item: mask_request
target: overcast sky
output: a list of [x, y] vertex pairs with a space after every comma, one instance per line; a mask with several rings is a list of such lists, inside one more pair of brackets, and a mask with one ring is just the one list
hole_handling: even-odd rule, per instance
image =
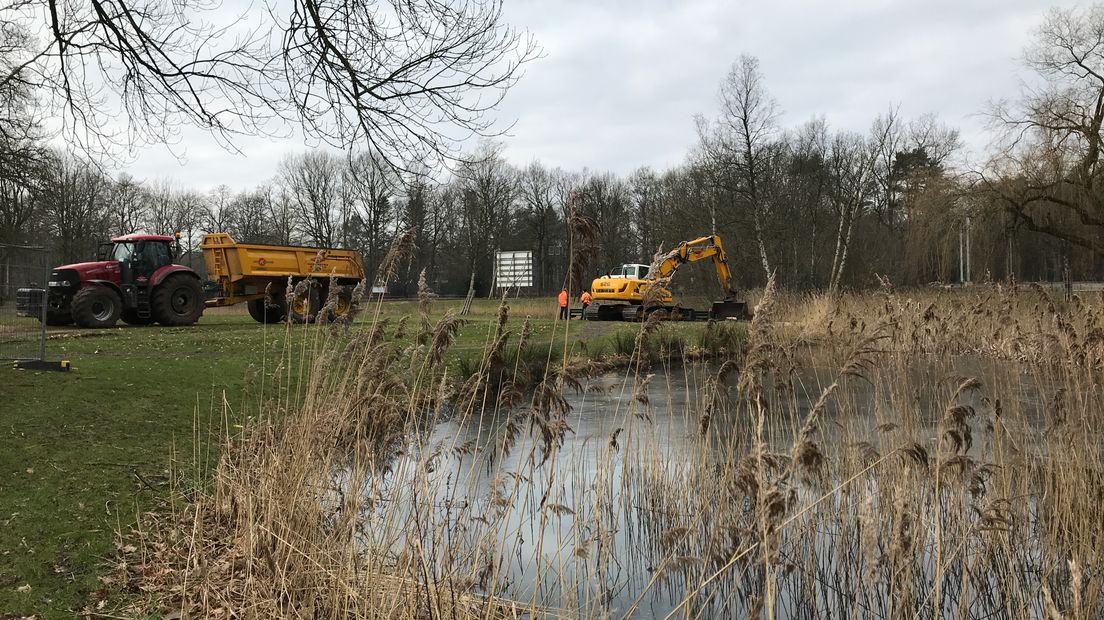
[[[988, 100], [1016, 97], [1024, 70], [1020, 62], [1023, 48], [1048, 7], [1045, 2], [1026, 0], [827, 1], [635, 0], [506, 0], [508, 21], [531, 32], [543, 48], [543, 57], [531, 63], [498, 112], [503, 123], [516, 122], [505, 139], [507, 160], [521, 166], [537, 159], [550, 166], [628, 173], [644, 164], [659, 169], [680, 164], [696, 141], [694, 114], [715, 114], [718, 83], [742, 52], [759, 57], [766, 85], [782, 109], [781, 125], [790, 127], [816, 116], [824, 116], [831, 127], [865, 131], [876, 115], [897, 104], [904, 119], [934, 111], [947, 124], [960, 129], [965, 143], [975, 151], [984, 150], [987, 140], [980, 112]], [[243, 154], [228, 153], [200, 131], [188, 131], [173, 152], [161, 146], [136, 150], [126, 171], [140, 179], [169, 181], [203, 190], [222, 184], [245, 190], [270, 179], [284, 154], [306, 149], [302, 142], [249, 139], [238, 142]]]

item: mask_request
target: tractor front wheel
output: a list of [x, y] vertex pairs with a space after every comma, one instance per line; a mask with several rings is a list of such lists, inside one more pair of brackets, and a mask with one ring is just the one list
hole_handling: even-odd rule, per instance
[[74, 296], [71, 303], [71, 315], [78, 327], [87, 328], [100, 328], [113, 327], [119, 319], [122, 308], [122, 301], [117, 293], [105, 286], [91, 285], [80, 289]]
[[189, 274], [170, 275], [155, 289], [151, 301], [152, 314], [158, 323], [165, 326], [184, 326], [194, 324], [202, 315], [204, 308], [205, 300], [202, 288], [197, 278]]

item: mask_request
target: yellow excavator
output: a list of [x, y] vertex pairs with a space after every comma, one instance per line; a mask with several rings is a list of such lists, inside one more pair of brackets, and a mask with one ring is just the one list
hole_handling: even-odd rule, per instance
[[[668, 319], [679, 320], [724, 319], [751, 319], [746, 302], [737, 300], [737, 292], [731, 281], [731, 274], [721, 239], [714, 234], [682, 243], [664, 255], [658, 257], [654, 265], [624, 264], [605, 275], [593, 280], [591, 290], [592, 302], [585, 310], [581, 318], [588, 320], [642, 320], [647, 313], [659, 310], [665, 311]], [[725, 298], [713, 302], [710, 311], [698, 311], [673, 305], [673, 298], [667, 286], [681, 265], [702, 260], [712, 258]]]

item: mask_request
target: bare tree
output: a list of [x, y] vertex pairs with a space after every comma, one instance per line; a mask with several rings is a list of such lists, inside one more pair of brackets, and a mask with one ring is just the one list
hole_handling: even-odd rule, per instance
[[333, 247], [338, 224], [335, 211], [341, 196], [342, 165], [339, 159], [324, 151], [311, 151], [298, 156], [289, 156], [281, 163], [279, 176], [281, 185], [286, 190], [296, 216], [297, 224], [313, 244], [322, 247]]
[[646, 261], [659, 247], [659, 232], [663, 226], [662, 219], [663, 208], [662, 185], [655, 171], [646, 166], [634, 171], [627, 181], [633, 212], [632, 218], [639, 242], [639, 256]]
[[[26, 70], [20, 66], [19, 59], [26, 52], [31, 37], [22, 27], [0, 20], [0, 76], [11, 75], [10, 79], [0, 82], [0, 183], [15, 184], [25, 187], [33, 167], [39, 163], [53, 164], [47, 161], [51, 156], [40, 145], [43, 135], [39, 119], [36, 113], [33, 86], [26, 81]], [[1, 190], [4, 196], [10, 199], [14, 195], [12, 186], [8, 185]]]
[[461, 189], [462, 220], [469, 271], [477, 274], [477, 279], [490, 274], [491, 254], [497, 247], [509, 224], [510, 210], [516, 192], [516, 172], [501, 156], [501, 145], [484, 141], [470, 161], [464, 164], [458, 172], [458, 182]]
[[[201, 234], [208, 217], [207, 202], [203, 195], [196, 191], [180, 191], [175, 193], [174, 200], [174, 217], [175, 221], [173, 229], [181, 233], [181, 240], [184, 259], [190, 267], [195, 268], [195, 253], [202, 238]], [[220, 230], [216, 229], [211, 232], [217, 232]]]
[[271, 227], [268, 218], [266, 197], [261, 190], [251, 192], [241, 192], [235, 195], [231, 202], [229, 229], [236, 240], [247, 243], [264, 243], [272, 241]]
[[630, 225], [630, 206], [627, 189], [625, 183], [610, 173], [591, 175], [582, 186], [576, 197], [576, 205], [583, 213], [592, 218], [597, 225], [597, 268], [602, 269], [615, 267], [625, 262], [642, 260], [633, 255], [636, 246], [633, 229]]
[[351, 229], [357, 238], [365, 257], [367, 272], [373, 273], [390, 244], [388, 232], [394, 222], [395, 212], [393, 200], [397, 182], [392, 172], [379, 155], [373, 152], [363, 152], [348, 158], [345, 164], [346, 179], [345, 188], [350, 200], [353, 225]]
[[772, 271], [765, 240], [765, 225], [770, 205], [769, 198], [763, 187], [770, 160], [768, 148], [777, 131], [778, 106], [765, 87], [757, 58], [744, 54], [736, 61], [722, 82], [719, 91], [721, 111], [714, 123], [710, 124], [702, 117], [698, 117], [698, 132], [703, 152], [714, 165], [719, 175], [719, 183], [740, 196], [744, 207], [750, 214], [760, 261], [765, 277], [769, 277]]
[[0, 20], [0, 75], [11, 74], [12, 78], [0, 83], [0, 242], [28, 243], [34, 241], [36, 220], [36, 205], [31, 198], [39, 170], [50, 165], [48, 153], [41, 147], [39, 124], [35, 114], [32, 88], [25, 80], [25, 73], [19, 65], [19, 58], [26, 51], [30, 36], [23, 28]]
[[440, 243], [438, 227], [433, 226], [432, 215], [434, 196], [433, 188], [428, 183], [426, 174], [413, 174], [404, 179], [400, 179], [405, 199], [398, 201], [395, 207], [396, 230], [411, 231], [414, 237], [416, 246], [412, 258], [407, 264], [406, 272], [397, 284], [400, 294], [408, 294], [415, 289], [418, 276], [422, 270], [426, 270], [428, 281], [433, 281], [436, 276], [436, 252]]
[[262, 197], [264, 202], [269, 223], [272, 229], [273, 239], [276, 243], [284, 245], [291, 245], [297, 236], [295, 217], [292, 200], [286, 187], [282, 185], [275, 186], [270, 184], [258, 188], [258, 192]]
[[31, 190], [36, 183], [34, 166], [27, 166], [21, 173], [0, 177], [0, 242], [24, 243], [32, 241], [37, 214]]
[[203, 227], [207, 233], [225, 232], [229, 231], [233, 217], [233, 193], [230, 187], [224, 184], [211, 190], [208, 194], [206, 201]]
[[141, 183], [126, 173], [120, 175], [112, 185], [108, 194], [108, 213], [110, 225], [110, 233], [114, 235], [121, 235], [130, 234], [138, 231], [146, 219], [146, 198], [144, 189]]
[[155, 234], [171, 234], [178, 231], [177, 225], [180, 219], [177, 209], [179, 204], [176, 198], [176, 191], [169, 182], [163, 181], [150, 184], [143, 188], [144, 199], [148, 207], [145, 215], [146, 219], [144, 228], [148, 231]]
[[855, 224], [864, 209], [868, 208], [874, 191], [874, 171], [878, 155], [893, 132], [897, 122], [895, 113], [891, 112], [875, 120], [868, 137], [845, 133], [838, 135], [833, 142], [830, 160], [833, 173], [834, 189], [831, 200], [838, 217], [838, 224], [828, 288], [833, 294], [838, 291], [851, 249]]
[[501, 0], [347, 2], [343, 0], [287, 0], [233, 15], [220, 1], [166, 2], [159, 0], [94, 0], [90, 1], [25, 0], [0, 7], [0, 23], [34, 33], [36, 42], [0, 71], [0, 90], [17, 81], [36, 87], [53, 114], [63, 120], [69, 137], [88, 147], [106, 148], [119, 140], [157, 142], [173, 139], [180, 125], [188, 124], [208, 130], [229, 143], [237, 133], [283, 132], [281, 121], [292, 121], [310, 135], [339, 147], [368, 144], [396, 165], [410, 158], [450, 157], [455, 140], [496, 132], [487, 115], [520, 75], [519, 66], [539, 53], [531, 37], [503, 23]]
[[75, 262], [89, 259], [93, 255], [98, 243], [103, 240], [108, 225], [105, 204], [111, 182], [86, 162], [60, 152], [55, 152], [47, 160], [42, 170], [42, 184], [36, 197], [51, 233], [56, 240], [55, 249], [61, 262]]
[[1104, 145], [1101, 131], [1104, 124], [1104, 6], [1096, 5], [1087, 8], [1051, 9], [1025, 53], [1025, 63], [1041, 77], [1037, 85], [1025, 85], [1021, 100], [1013, 104], [1004, 102], [993, 105], [990, 114], [1002, 131], [1002, 149], [989, 163], [988, 168], [973, 174], [976, 186], [988, 192], [1019, 225], [1099, 253], [1104, 253], [1104, 176], [1100, 160]]
[[556, 233], [559, 232], [559, 220], [557, 216], [557, 205], [552, 174], [538, 162], [533, 162], [519, 173], [518, 180], [518, 193], [522, 204], [529, 235], [533, 241], [536, 278], [535, 283], [537, 290], [546, 291], [559, 284], [551, 281], [555, 272], [553, 259]]
[[[426, 236], [421, 246], [428, 254], [427, 265], [434, 290], [444, 290], [445, 285], [452, 284], [454, 289], [461, 279], [465, 293], [469, 282], [470, 272], [468, 263], [454, 259], [463, 252], [462, 227], [456, 224], [463, 221], [460, 196], [461, 192], [457, 184], [451, 183], [440, 187], [431, 193], [427, 205]], [[449, 275], [459, 275], [453, 282], [449, 280]]]

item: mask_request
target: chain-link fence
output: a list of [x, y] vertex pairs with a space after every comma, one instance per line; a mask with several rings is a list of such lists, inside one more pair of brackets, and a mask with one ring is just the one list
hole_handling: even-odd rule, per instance
[[44, 360], [46, 337], [46, 293], [51, 266], [48, 253], [44, 248], [36, 247], [0, 244], [0, 360]]

